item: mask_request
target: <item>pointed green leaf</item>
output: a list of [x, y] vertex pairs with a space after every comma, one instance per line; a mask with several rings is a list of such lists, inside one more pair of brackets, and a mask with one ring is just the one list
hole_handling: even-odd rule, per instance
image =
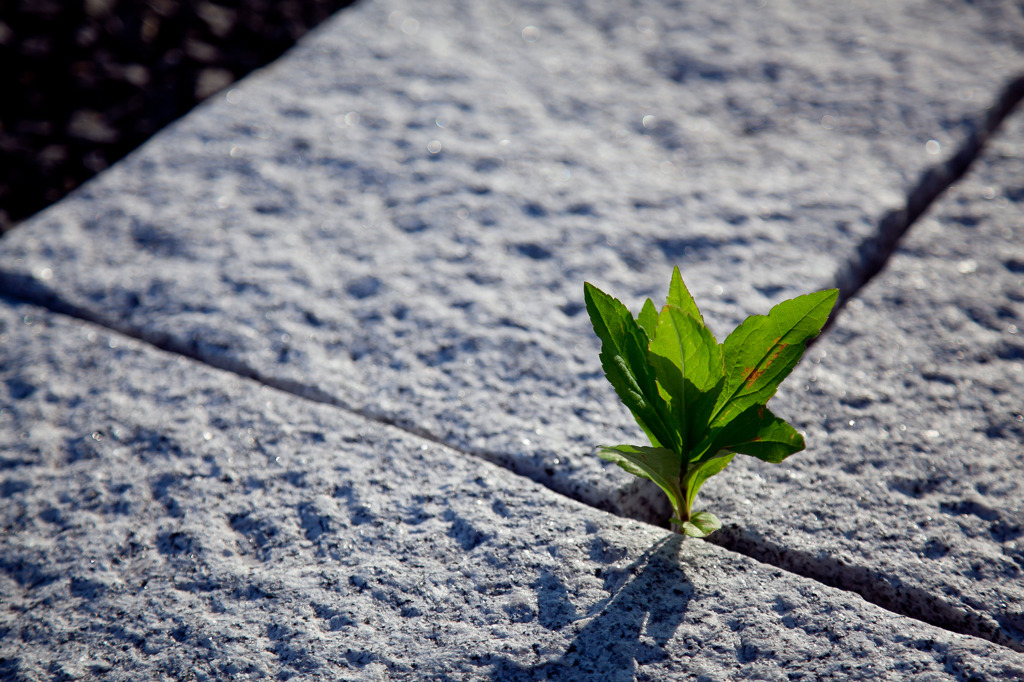
[[668, 360], [699, 391], [709, 390], [724, 374], [722, 350], [711, 332], [695, 318], [687, 314], [680, 308], [671, 304], [665, 306], [658, 317], [656, 331], [651, 338], [649, 348], [650, 354]]
[[676, 432], [669, 426], [668, 407], [659, 395], [654, 372], [647, 362], [648, 336], [622, 303], [589, 283], [585, 283], [585, 302], [595, 332], [602, 342], [600, 357], [603, 369], [616, 392], [655, 446], [676, 447]]
[[[711, 332], [696, 319], [675, 305], [666, 305], [659, 316], [655, 333], [649, 344], [648, 361], [654, 369], [658, 384], [668, 399], [670, 406], [671, 425], [675, 428], [684, 452], [703, 438], [710, 411], [717, 399], [717, 392], [723, 384], [724, 367], [721, 349]], [[714, 388], [714, 394], [707, 395]]]
[[754, 404], [764, 405], [775, 393], [779, 384], [792, 370], [804, 352], [807, 340], [817, 335], [825, 323], [838, 295], [838, 290], [832, 289], [798, 297], [781, 303], [772, 308], [767, 316], [755, 315], [749, 317], [729, 335], [723, 344], [726, 382], [712, 419], [717, 424], [724, 424]]
[[776, 463], [780, 462], [790, 455], [803, 450], [805, 446], [802, 436], [789, 424], [776, 416], [764, 406], [755, 405], [748, 408], [726, 424], [711, 431], [709, 444], [705, 445], [705, 452], [717, 452], [727, 450], [756, 457], [765, 461]]
[[661, 488], [669, 498], [674, 510], [680, 510], [682, 496], [679, 486], [679, 479], [681, 467], [681, 460], [678, 454], [665, 448], [627, 445], [620, 445], [612, 447], [602, 447], [599, 456], [603, 459], [614, 462], [630, 473], [651, 480]]
[[681, 309], [686, 313], [694, 318], [703, 326], [705, 323], [697, 305], [690, 293], [683, 282], [678, 266], [673, 269], [667, 300], [667, 305], [673, 305]]
[[703, 538], [722, 527], [722, 523], [716, 516], [709, 512], [705, 511], [701, 511], [692, 515], [690, 521], [686, 522], [682, 524], [682, 532], [691, 537]]
[[643, 305], [640, 313], [637, 318], [638, 323], [645, 332], [648, 338], [653, 338], [657, 324], [658, 316], [657, 309], [649, 297]]

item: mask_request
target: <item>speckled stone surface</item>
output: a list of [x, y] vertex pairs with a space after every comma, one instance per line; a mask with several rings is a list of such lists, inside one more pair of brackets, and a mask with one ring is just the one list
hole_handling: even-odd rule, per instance
[[[954, 149], [1019, 62], [1022, 19], [1000, 5], [858, 4], [840, 8], [771, 2], [763, 8], [719, 2], [694, 12], [692, 5], [517, 4], [510, 14], [488, 4], [454, 4], [425, 16], [400, 3], [368, 3], [346, 12], [281, 62], [182, 122], [69, 199], [7, 236], [0, 245], [0, 282], [10, 292], [68, 310], [227, 368], [413, 431], [492, 460], [587, 503], [654, 520], [659, 506], [636, 493], [626, 475], [594, 458], [596, 444], [635, 440], [638, 432], [603, 379], [582, 301], [582, 280], [591, 280], [636, 307], [645, 295], [663, 295], [671, 266], [677, 262], [719, 336], [746, 315], [785, 297], [831, 284], [837, 266], [926, 168]], [[772, 406], [808, 431], [811, 448], [780, 468], [739, 462], [706, 486], [705, 505], [723, 513], [730, 542], [900, 607], [1011, 644], [1019, 644], [1013, 530], [1021, 506], [999, 499], [999, 468], [1016, 457], [1011, 418], [1002, 438], [977, 430], [983, 412], [1016, 402], [1015, 386], [979, 369], [961, 416], [966, 434], [940, 426], [915, 403], [951, 411], [948, 383], [927, 379], [936, 336], [895, 347], [896, 339], [940, 318], [916, 302], [917, 289], [901, 303], [866, 300], [816, 350], [827, 355], [790, 381], [815, 387], [786, 392]], [[962, 499], [958, 473], [938, 460], [934, 487], [928, 461], [949, 449], [985, 489]], [[976, 293], [934, 285], [919, 271], [943, 315]], [[960, 247], [937, 237], [917, 247], [926, 270]], [[895, 319], [908, 329], [875, 343], [875, 324], [889, 330]], [[1011, 183], [994, 201], [1012, 211], [1016, 195]], [[982, 335], [979, 353], [998, 354], [998, 343]], [[992, 254], [1004, 255], [1014, 243], [1004, 236]], [[849, 399], [856, 385], [873, 392]], [[1000, 559], [990, 571], [978, 559]], [[970, 210], [987, 217], [984, 201]]]
[[1008, 679], [1024, 675], [1024, 655], [895, 615], [850, 595], [704, 543], [588, 508], [496, 466], [332, 407], [315, 404], [45, 310], [4, 301], [0, 306], [0, 495], [0, 677], [6, 680], [69, 679], [542, 679]]

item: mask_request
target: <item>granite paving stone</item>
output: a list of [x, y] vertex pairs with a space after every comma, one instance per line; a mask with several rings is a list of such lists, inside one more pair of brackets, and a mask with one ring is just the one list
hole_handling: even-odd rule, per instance
[[730, 679], [1009, 679], [1024, 675], [1024, 654], [890, 613], [855, 596], [716, 547], [584, 506], [511, 472], [400, 430], [246, 380], [78, 320], [7, 300], [0, 303], [0, 529], [0, 675], [5, 679], [262, 679]]
[[[635, 441], [638, 431], [605, 383], [582, 302], [582, 280], [591, 280], [636, 308], [646, 295], [662, 296], [671, 266], [678, 263], [716, 333], [788, 296], [831, 285], [838, 267], [923, 173], [966, 140], [1003, 83], [1019, 68], [1024, 21], [1001, 4], [765, 4], [632, 4], [454, 3], [425, 15], [412, 3], [364, 3], [344, 13], [283, 60], [197, 112], [62, 203], [3, 239], [0, 278], [6, 291], [103, 323], [170, 349], [481, 455], [589, 504], [657, 522], [664, 512], [618, 471], [593, 457], [596, 444]], [[852, 306], [793, 384], [772, 407], [807, 430], [811, 448], [780, 468], [740, 462], [707, 486], [704, 501], [729, 523], [722, 536], [754, 554], [868, 593], [889, 606], [1013, 646], [1021, 646], [1013, 527], [1019, 527], [1019, 491], [997, 472], [1021, 457], [1004, 410], [1021, 396], [1006, 376], [967, 366], [954, 382], [926, 379], [939, 345], [961, 338], [1012, 374], [1020, 359], [989, 336], [915, 334], [933, 304], [953, 316], [958, 302], [991, 300], [956, 285], [977, 280], [931, 281], [958, 241], [919, 245], [922, 291]], [[1019, 198], [1008, 184], [994, 200], [1012, 216]], [[979, 232], [991, 218], [983, 201], [970, 207]], [[986, 489], [958, 498], [957, 474]], [[885, 342], [874, 335], [895, 320], [908, 326]], [[918, 402], [937, 411], [963, 428], [940, 427]], [[992, 257], [1013, 252], [1012, 235], [992, 244]], [[1008, 324], [1020, 315], [1007, 293]], [[994, 418], [997, 435], [977, 430]], [[950, 399], [964, 390], [965, 411]]]

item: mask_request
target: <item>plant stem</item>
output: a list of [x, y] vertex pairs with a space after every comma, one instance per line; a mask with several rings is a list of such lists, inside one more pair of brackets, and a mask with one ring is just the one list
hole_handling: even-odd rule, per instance
[[688, 493], [689, 487], [688, 482], [690, 474], [691, 463], [684, 458], [680, 473], [679, 480], [683, 509], [677, 511], [677, 518], [684, 523], [690, 520], [691, 509], [693, 500], [690, 499]]
[[683, 534], [682, 525], [690, 520], [690, 509], [693, 502], [687, 498], [686, 494], [687, 488], [685, 484], [689, 467], [688, 463], [684, 461], [684, 464], [679, 479], [682, 498], [680, 507], [674, 510], [679, 523], [673, 522], [671, 524], [672, 531], [679, 534]]

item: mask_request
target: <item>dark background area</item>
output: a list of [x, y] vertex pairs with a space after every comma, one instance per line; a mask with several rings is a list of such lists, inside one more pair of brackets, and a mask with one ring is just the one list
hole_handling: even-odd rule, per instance
[[161, 128], [189, 111], [200, 101], [281, 55], [304, 33], [354, 0], [0, 0], [0, 233], [52, 203], [144, 142]]

